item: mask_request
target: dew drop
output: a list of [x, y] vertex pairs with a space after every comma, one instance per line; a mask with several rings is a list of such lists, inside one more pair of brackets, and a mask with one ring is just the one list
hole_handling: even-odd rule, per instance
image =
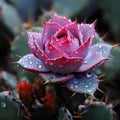
[[103, 47], [101, 46], [103, 45], [99, 45], [99, 48]]
[[40, 66], [39, 64], [38, 68], [42, 68], [41, 64]]
[[88, 63], [88, 61], [84, 61], [84, 64]]
[[30, 63], [31, 64], [32, 64], [31, 60]]
[[7, 106], [5, 102], [1, 102], [2, 109], [3, 108], [7, 108], [5, 107]]
[[86, 73], [87, 78], [88, 77], [91, 77], [93, 75], [90, 73]]
[[78, 88], [77, 84], [76, 86], [75, 84], [75, 88]]
[[90, 86], [86, 85], [84, 86], [87, 88]]
[[78, 54], [77, 50], [75, 53], [76, 54]]
[[31, 59], [30, 55], [28, 58], [29, 59]]

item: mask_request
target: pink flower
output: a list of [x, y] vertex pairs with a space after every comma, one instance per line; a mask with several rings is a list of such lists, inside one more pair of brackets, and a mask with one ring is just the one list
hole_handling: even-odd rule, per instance
[[[33, 32], [29, 32], [25, 31], [28, 37], [28, 41], [29, 47], [32, 53], [32, 54], [25, 55], [25, 56], [18, 61], [18, 65], [19, 64], [26, 69], [29, 70], [37, 72], [42, 73], [41, 76], [45, 78], [52, 76], [52, 79], [55, 78], [53, 81], [54, 82], [67, 80], [73, 77], [72, 73], [79, 72], [84, 72], [90, 70], [95, 67], [105, 62], [108, 58], [108, 56], [112, 47], [112, 46], [105, 44], [98, 43], [98, 44], [93, 45], [94, 39], [95, 29], [95, 22], [91, 24], [78, 24], [76, 20], [73, 22], [65, 17], [59, 16], [54, 13], [53, 13], [51, 18], [47, 23], [45, 20], [42, 33]], [[53, 73], [61, 74], [60, 78], [56, 80], [56, 76], [54, 77]], [[46, 72], [52, 72], [49, 74], [43, 74]], [[63, 77], [65, 73], [70, 75], [66, 75], [68, 76]], [[45, 76], [48, 75], [47, 77]]]

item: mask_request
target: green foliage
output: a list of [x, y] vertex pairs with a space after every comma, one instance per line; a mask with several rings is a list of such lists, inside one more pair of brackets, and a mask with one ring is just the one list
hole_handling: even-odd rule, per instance
[[24, 114], [23, 113], [25, 112], [22, 111], [21, 110], [18, 116], [18, 112], [19, 104], [17, 102], [13, 101], [13, 99], [11, 98], [13, 98], [9, 93], [8, 91], [3, 91], [5, 92], [1, 92], [0, 95], [0, 119], [3, 120], [9, 120], [7, 119], [12, 120], [18, 120], [22, 119]]
[[16, 10], [16, 8], [11, 5], [6, 3], [6, 2], [3, 1], [5, 0], [1, 0], [0, 3], [1, 12], [0, 15], [1, 15], [0, 20], [4, 22], [3, 23], [9, 28], [7, 29], [10, 29], [13, 34], [15, 34], [20, 30], [22, 22], [21, 19]]
[[54, 0], [53, 4], [53, 8], [55, 11], [56, 12], [57, 12], [63, 15], [68, 17], [72, 17], [76, 15], [76, 14], [80, 12], [89, 4], [90, 0], [74, 0], [76, 1], [72, 0], [65, 0], [67, 1], [61, 0]]
[[108, 22], [115, 35], [120, 36], [120, 17], [119, 13], [120, 9], [120, 0], [114, 0], [116, 1], [110, 0], [102, 0], [101, 3], [101, 5], [104, 11], [104, 16]]
[[111, 109], [107, 108], [107, 106], [100, 103], [95, 103], [91, 105], [86, 108], [85, 107], [85, 112], [82, 117], [84, 117], [80, 119], [83, 120], [113, 120], [113, 113]]

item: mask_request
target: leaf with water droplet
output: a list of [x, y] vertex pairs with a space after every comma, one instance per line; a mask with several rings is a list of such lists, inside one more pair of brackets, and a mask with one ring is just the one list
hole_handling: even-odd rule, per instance
[[16, 101], [15, 102], [15, 98], [14, 100], [15, 96], [13, 96], [13, 90], [12, 92], [6, 91], [2, 91], [4, 92], [0, 92], [0, 120], [9, 120], [7, 119], [12, 120], [19, 120], [23, 119], [24, 114], [24, 110], [22, 109], [21, 109], [19, 114], [17, 117], [18, 112], [18, 108], [20, 108], [20, 104]]
[[108, 109], [107, 106], [100, 103], [95, 104], [97, 103], [93, 103], [93, 104], [85, 108], [85, 109], [82, 120], [113, 120], [113, 113], [112, 109]]
[[40, 72], [44, 72], [49, 71], [45, 66], [43, 62], [37, 58], [32, 54], [28, 54], [26, 55], [19, 60], [18, 63], [20, 65], [26, 69], [32, 71]]
[[67, 88], [68, 88], [73, 91], [81, 93], [85, 93], [88, 94], [93, 95], [96, 90], [98, 87], [97, 76], [95, 74], [91, 73], [78, 73], [80, 74], [76, 74], [75, 77], [68, 81], [66, 83]]

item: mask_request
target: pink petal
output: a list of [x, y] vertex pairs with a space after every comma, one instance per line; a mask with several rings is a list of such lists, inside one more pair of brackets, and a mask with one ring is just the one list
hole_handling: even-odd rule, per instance
[[79, 40], [80, 44], [81, 44], [84, 42], [82, 41], [83, 37], [80, 31], [79, 32], [79, 27], [77, 22], [74, 22], [68, 25], [66, 25], [67, 30], [69, 30], [73, 36]]
[[64, 82], [69, 80], [75, 76], [71, 74], [69, 74], [65, 75], [52, 73], [41, 73], [39, 74], [47, 83], [47, 81], [50, 82], [54, 83], [55, 82]]
[[42, 49], [40, 49], [35, 39], [33, 37], [34, 41], [34, 45], [36, 52], [37, 57], [41, 60], [44, 61], [47, 59], [48, 59], [48, 58]]
[[72, 22], [70, 21], [72, 20], [67, 19], [66, 17], [58, 16], [57, 14], [53, 13], [52, 12], [52, 16], [50, 20], [48, 21], [51, 22], [55, 22], [61, 25], [62, 26], [64, 26]]
[[95, 31], [94, 27], [95, 29], [95, 22], [91, 24], [81, 24], [79, 27], [80, 32], [81, 31], [83, 38], [83, 42], [84, 42], [89, 38], [91, 37], [91, 43], [92, 45]]
[[60, 50], [69, 55], [69, 54], [75, 50], [79, 47], [79, 43], [78, 39], [74, 38], [72, 40], [68, 40], [68, 39], [67, 37], [64, 41], [57, 45], [56, 45]]
[[53, 35], [54, 35], [56, 31], [58, 31], [61, 27], [59, 24], [50, 22], [45, 22], [44, 25], [44, 29], [42, 35], [42, 44], [44, 49], [44, 46], [45, 42], [49, 39], [50, 40]]
[[49, 42], [51, 41], [48, 40], [45, 45], [45, 52], [49, 59], [50, 58], [58, 58], [62, 56], [63, 54], [64, 53]]
[[85, 58], [87, 56], [89, 48], [90, 48], [90, 43], [91, 39], [89, 38], [88, 40], [83, 43], [80, 47], [70, 54], [70, 57], [78, 57]]
[[18, 64], [25, 68], [27, 70], [33, 71], [36, 72], [46, 72], [51, 71], [47, 68], [46, 68], [43, 62], [37, 58], [32, 54], [28, 54], [24, 56], [18, 61]]
[[102, 53], [100, 52], [95, 52], [94, 54], [90, 54], [85, 58], [84, 62], [77, 71], [78, 72], [84, 72], [94, 68], [98, 66], [102, 63], [103, 63], [110, 58], [107, 58], [103, 57]]
[[38, 57], [36, 49], [34, 44], [34, 40], [36, 40], [40, 48], [42, 47], [41, 44], [41, 33], [31, 32], [29, 32], [25, 31], [26, 35], [27, 33], [28, 40], [28, 44], [31, 51], [36, 57]]
[[49, 69], [55, 73], [59, 73], [64, 74], [74, 72], [80, 67], [83, 61], [83, 59], [81, 58], [68, 58], [64, 56], [61, 57], [56, 59], [52, 59], [46, 60], [46, 65]]

